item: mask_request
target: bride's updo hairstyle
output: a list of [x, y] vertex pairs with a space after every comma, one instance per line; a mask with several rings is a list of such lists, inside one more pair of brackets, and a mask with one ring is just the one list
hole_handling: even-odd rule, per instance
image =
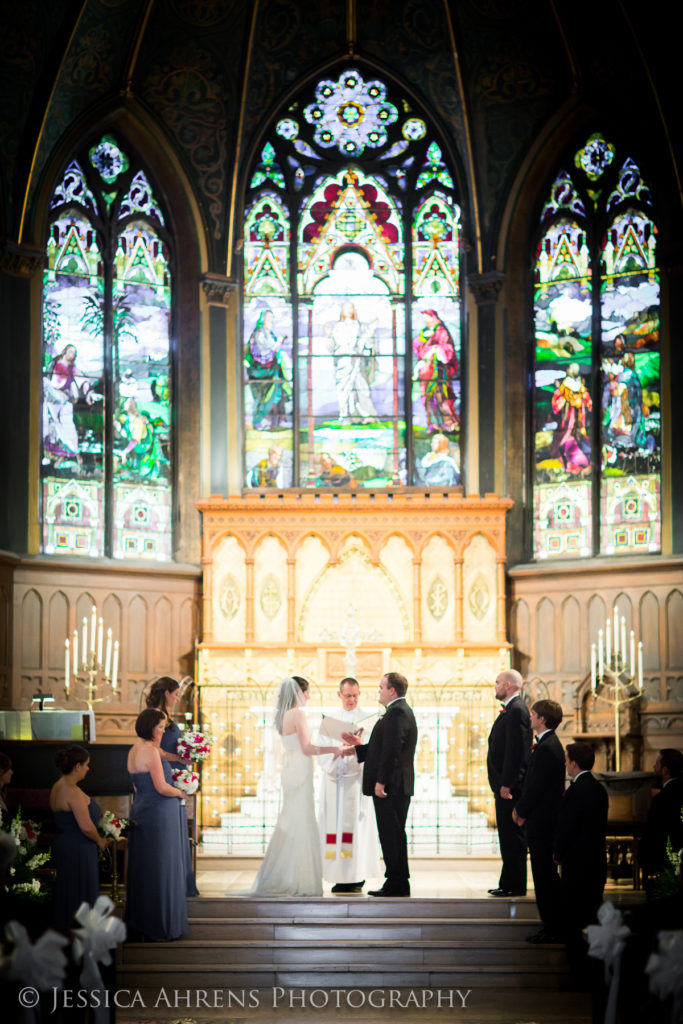
[[78, 764], [83, 764], [89, 759], [90, 755], [87, 750], [78, 745], [73, 745], [58, 752], [55, 758], [55, 764], [59, 771], [64, 775], [69, 775]]
[[155, 680], [151, 687], [146, 700], [147, 709], [151, 708], [158, 709], [168, 714], [167, 710], [166, 695], [177, 690], [180, 685], [177, 680], [166, 676], [162, 676]]
[[304, 701], [303, 695], [309, 688], [309, 683], [305, 678], [298, 676], [291, 676], [282, 680], [278, 692], [275, 719], [275, 727], [278, 733], [282, 736], [283, 722], [285, 713], [295, 707], [303, 705]]

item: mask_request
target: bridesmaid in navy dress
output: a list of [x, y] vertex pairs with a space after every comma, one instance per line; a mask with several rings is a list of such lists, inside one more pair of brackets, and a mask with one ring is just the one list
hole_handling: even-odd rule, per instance
[[90, 756], [84, 748], [74, 745], [56, 754], [55, 763], [62, 776], [51, 788], [49, 802], [56, 824], [56, 835], [53, 846], [53, 862], [56, 872], [55, 897], [55, 915], [57, 927], [64, 932], [72, 926], [73, 915], [83, 901], [93, 906], [99, 894], [98, 851], [108, 846], [108, 840], [97, 833], [96, 825], [101, 816], [100, 808], [94, 799], [88, 797], [79, 787], [90, 768]]
[[[172, 677], [161, 677], [152, 684], [147, 700], [147, 707], [161, 709], [167, 717], [167, 723], [161, 742], [161, 758], [171, 763], [171, 768], [188, 767], [191, 763], [177, 753], [177, 747], [181, 734], [179, 727], [173, 720], [174, 710], [180, 698], [180, 684]], [[189, 840], [186, 808], [182, 803], [180, 807], [181, 829], [188, 838], [184, 846], [184, 861], [186, 876], [186, 895], [190, 897], [199, 895], [196, 885]]]
[[178, 806], [186, 794], [173, 786], [170, 765], [160, 757], [160, 744], [166, 724], [166, 715], [159, 709], [145, 709], [139, 714], [135, 727], [138, 738], [128, 754], [128, 768], [136, 791], [130, 813], [134, 823], [129, 840], [129, 855], [125, 917], [129, 939], [144, 938], [159, 941], [169, 941], [180, 938], [188, 932], [188, 920], [185, 890], [186, 884], [182, 845], [187, 845], [187, 837], [182, 835]]

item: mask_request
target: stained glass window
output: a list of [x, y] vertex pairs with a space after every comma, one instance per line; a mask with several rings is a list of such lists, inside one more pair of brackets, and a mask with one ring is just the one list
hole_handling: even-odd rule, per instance
[[276, 119], [248, 177], [245, 215], [243, 333], [245, 480], [246, 487], [385, 487], [411, 484], [446, 487], [460, 484], [460, 209], [455, 199], [453, 177], [428, 122], [382, 82], [353, 66], [314, 85]]
[[165, 559], [172, 558], [172, 485], [170, 324], [171, 320], [171, 277], [164, 217], [147, 176], [111, 136], [105, 136], [69, 164], [53, 193], [43, 290], [42, 550], [52, 554]]
[[596, 132], [574, 156], [575, 172], [560, 171], [543, 208], [535, 264], [534, 318], [535, 326], [534, 410], [535, 451], [534, 494], [534, 553], [536, 558], [659, 551], [661, 544], [659, 282], [656, 260], [656, 226], [652, 214], [652, 198], [637, 166], [629, 156], [616, 163], [617, 149]]

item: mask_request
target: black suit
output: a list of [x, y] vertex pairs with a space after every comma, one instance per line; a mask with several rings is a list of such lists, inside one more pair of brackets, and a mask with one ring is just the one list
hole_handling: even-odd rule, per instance
[[[379, 837], [385, 864], [386, 889], [398, 892], [409, 892], [409, 872], [405, 826], [411, 797], [414, 791], [414, 754], [417, 741], [417, 727], [413, 713], [403, 697], [388, 706], [386, 713], [378, 720], [367, 743], [356, 746], [357, 761], [364, 763], [363, 780], [363, 793], [373, 798]], [[388, 797], [375, 797], [376, 782], [383, 784]]]
[[602, 902], [606, 875], [606, 861], [605, 838], [608, 809], [608, 796], [604, 786], [587, 770], [579, 775], [565, 792], [560, 804], [554, 842], [554, 855], [560, 866], [564, 921], [570, 966], [577, 977], [585, 973], [587, 965], [586, 948], [582, 936], [582, 930], [596, 919], [598, 909]]
[[667, 839], [671, 842], [674, 853], [683, 847], [683, 825], [681, 821], [681, 810], [683, 803], [683, 778], [676, 778], [666, 783], [660, 791], [653, 797], [639, 849], [640, 861], [647, 875], [655, 875], [668, 865], [667, 848]]
[[521, 693], [510, 700], [504, 710], [499, 713], [490, 731], [488, 743], [487, 768], [489, 783], [495, 798], [495, 810], [502, 864], [499, 887], [507, 891], [518, 893], [526, 893], [526, 840], [523, 831], [511, 820], [515, 800], [505, 800], [500, 795], [501, 785], [510, 788], [514, 798], [519, 797], [529, 755], [532, 739], [529, 712]]
[[556, 823], [565, 783], [565, 767], [564, 750], [554, 731], [545, 733], [532, 749], [520, 799], [515, 808], [519, 817], [526, 820], [525, 828], [529, 849], [536, 900], [540, 917], [546, 930], [554, 934], [562, 932], [561, 893], [559, 876], [553, 858], [553, 848]]

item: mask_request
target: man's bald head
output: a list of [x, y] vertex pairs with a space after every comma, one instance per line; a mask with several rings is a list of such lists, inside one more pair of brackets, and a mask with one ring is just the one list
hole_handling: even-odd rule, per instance
[[496, 678], [495, 685], [495, 694], [497, 700], [504, 701], [522, 689], [523, 681], [521, 674], [517, 671], [513, 669], [503, 670]]

